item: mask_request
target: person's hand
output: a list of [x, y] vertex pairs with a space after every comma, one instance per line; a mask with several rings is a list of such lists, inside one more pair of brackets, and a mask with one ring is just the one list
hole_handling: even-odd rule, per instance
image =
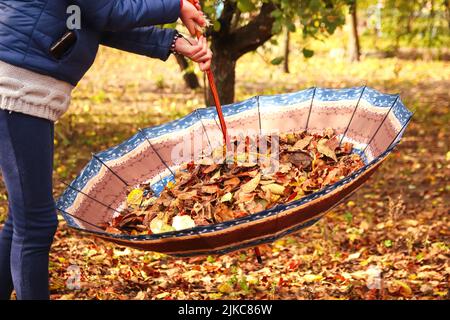
[[206, 26], [206, 21], [203, 15], [200, 10], [200, 5], [197, 1], [195, 6], [186, 0], [181, 0], [183, 1], [183, 5], [180, 13], [180, 17], [183, 23], [186, 27], [191, 35], [194, 36], [196, 35], [197, 26], [204, 27]]
[[193, 61], [199, 63], [200, 68], [203, 72], [209, 69], [211, 65], [212, 53], [208, 46], [207, 41], [205, 37], [201, 36], [198, 40], [192, 39], [178, 38], [175, 43], [175, 51], [179, 54], [181, 54], [187, 57]]

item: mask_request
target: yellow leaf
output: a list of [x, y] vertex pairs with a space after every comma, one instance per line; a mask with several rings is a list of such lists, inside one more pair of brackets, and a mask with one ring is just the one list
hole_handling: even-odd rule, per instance
[[159, 299], [163, 299], [170, 295], [170, 293], [168, 292], [164, 292], [155, 296], [157, 297], [155, 298]]
[[143, 291], [139, 291], [137, 295], [134, 298], [134, 300], [145, 300], [146, 296], [146, 293]]
[[308, 283], [314, 282], [318, 282], [322, 280], [324, 278], [320, 275], [310, 274], [306, 274], [308, 275], [303, 276], [303, 280]]
[[222, 293], [210, 293], [209, 296], [210, 299], [215, 300], [220, 299], [222, 297]]
[[448, 291], [434, 291], [434, 294], [438, 295], [442, 297], [444, 297], [448, 295]]
[[226, 283], [223, 283], [218, 286], [218, 290], [223, 293], [230, 293], [234, 290], [233, 289], [230, 284], [229, 284], [225, 282]]
[[313, 136], [306, 136], [306, 137], [302, 139], [297, 141], [293, 146], [289, 148], [289, 151], [293, 151], [302, 150], [307, 147], [312, 140], [313, 138]]
[[269, 191], [274, 194], [279, 195], [283, 195], [285, 189], [284, 186], [277, 184], [273, 183], [271, 184], [265, 185], [261, 187], [263, 191]]
[[152, 197], [149, 199], [147, 199], [142, 202], [141, 206], [142, 208], [146, 208], [152, 205], [153, 205], [153, 204], [157, 199], [156, 197]]
[[412, 295], [412, 290], [407, 283], [404, 282], [399, 280], [396, 280], [395, 283], [397, 285], [400, 287], [399, 293], [403, 295], [403, 296], [408, 297]]
[[133, 189], [129, 194], [127, 198], [127, 204], [131, 206], [138, 206], [141, 204], [143, 197], [143, 190], [139, 189]]
[[272, 203], [273, 202], [279, 201], [278, 200], [280, 197], [280, 195], [272, 194], [270, 199]]
[[370, 228], [370, 226], [367, 220], [362, 220], [359, 226], [360, 229], [366, 231]]
[[168, 190], [169, 189], [173, 189], [175, 185], [176, 184], [172, 181], [169, 181], [166, 186]]
[[232, 194], [233, 193], [229, 192], [225, 194], [224, 194], [221, 199], [221, 202], [226, 202], [231, 200], [232, 198]]
[[151, 232], [155, 234], [172, 231], [176, 230], [173, 227], [167, 224], [162, 220], [158, 218], [154, 218], [151, 222], [150, 225]]
[[259, 172], [256, 176], [242, 186], [241, 189], [243, 192], [248, 193], [253, 192], [259, 184], [261, 178], [261, 174]]
[[221, 174], [221, 170], [217, 170], [213, 176], [212, 176], [210, 180], [213, 181], [214, 181], [220, 178]]
[[354, 207], [356, 205], [354, 201], [348, 201], [347, 204], [348, 207]]
[[369, 259], [365, 259], [367, 260], [362, 260], [360, 263], [361, 266], [366, 266], [370, 263]]

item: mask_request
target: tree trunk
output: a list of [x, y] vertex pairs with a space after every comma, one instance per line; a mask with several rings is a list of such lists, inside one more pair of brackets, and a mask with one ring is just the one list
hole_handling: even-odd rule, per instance
[[284, 55], [284, 72], [286, 73], [290, 73], [289, 65], [290, 47], [290, 31], [286, 28], [285, 40]]
[[191, 71], [187, 71], [188, 67], [189, 69], [189, 64], [187, 59], [183, 56], [179, 55], [175, 55], [178, 64], [180, 68], [183, 73], [183, 77], [187, 87], [191, 89], [196, 89], [200, 87], [199, 81], [195, 73]]
[[[215, 60], [212, 66], [212, 71], [215, 77], [216, 86], [218, 91], [219, 97], [222, 104], [229, 104], [234, 102], [235, 96], [235, 75], [236, 61], [232, 59], [228, 56], [224, 54], [219, 53], [215, 53]], [[208, 100], [208, 105], [213, 105], [214, 101], [210, 92], [209, 91]]]
[[[229, 104], [234, 102], [235, 94], [235, 77], [236, 59], [232, 57], [230, 53], [225, 49], [221, 48], [220, 44], [213, 40], [211, 47], [213, 52], [212, 71], [214, 75], [217, 88], [220, 100], [222, 104]], [[206, 104], [210, 106], [214, 105], [214, 101], [211, 94], [210, 89], [206, 103]]]
[[349, 47], [349, 57], [350, 61], [354, 62], [355, 61], [360, 61], [360, 46], [358, 30], [357, 9], [356, 4], [356, 0], [350, 10], [350, 14], [349, 18], [350, 24]]

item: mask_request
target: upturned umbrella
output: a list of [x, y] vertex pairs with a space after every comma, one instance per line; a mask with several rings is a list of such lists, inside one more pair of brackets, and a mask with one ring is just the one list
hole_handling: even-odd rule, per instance
[[71, 182], [57, 202], [57, 207], [70, 227], [83, 232], [121, 245], [183, 257], [190, 256], [220, 254], [268, 243], [312, 225], [318, 221], [332, 208], [362, 185], [375, 171], [398, 144], [413, 114], [404, 105], [398, 95], [381, 93], [376, 90], [364, 86], [342, 89], [311, 88], [297, 92], [267, 96], [256, 96], [242, 102], [223, 106], [223, 111], [230, 135], [267, 135], [278, 133], [306, 131], [310, 133], [319, 133], [328, 128], [333, 128], [341, 143], [352, 142], [354, 152], [359, 154], [364, 162], [364, 166], [346, 177], [296, 201], [277, 205], [273, 208], [224, 222], [177, 231], [144, 235], [113, 234], [106, 232], [102, 227], [117, 215], [126, 200], [129, 188], [144, 183], [149, 183], [153, 192], [158, 196], [170, 181], [174, 181], [174, 173], [184, 162], [193, 161], [224, 143], [215, 108], [200, 108], [184, 117], [165, 124], [140, 130], [131, 138], [112, 148], [95, 154], [75, 179]]

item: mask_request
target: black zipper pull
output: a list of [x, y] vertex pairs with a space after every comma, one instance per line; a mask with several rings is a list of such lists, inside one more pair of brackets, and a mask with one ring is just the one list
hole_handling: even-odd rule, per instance
[[63, 36], [52, 45], [49, 51], [50, 51], [51, 56], [58, 60], [60, 60], [69, 50], [76, 42], [77, 38], [76, 33], [73, 31], [67, 31]]

